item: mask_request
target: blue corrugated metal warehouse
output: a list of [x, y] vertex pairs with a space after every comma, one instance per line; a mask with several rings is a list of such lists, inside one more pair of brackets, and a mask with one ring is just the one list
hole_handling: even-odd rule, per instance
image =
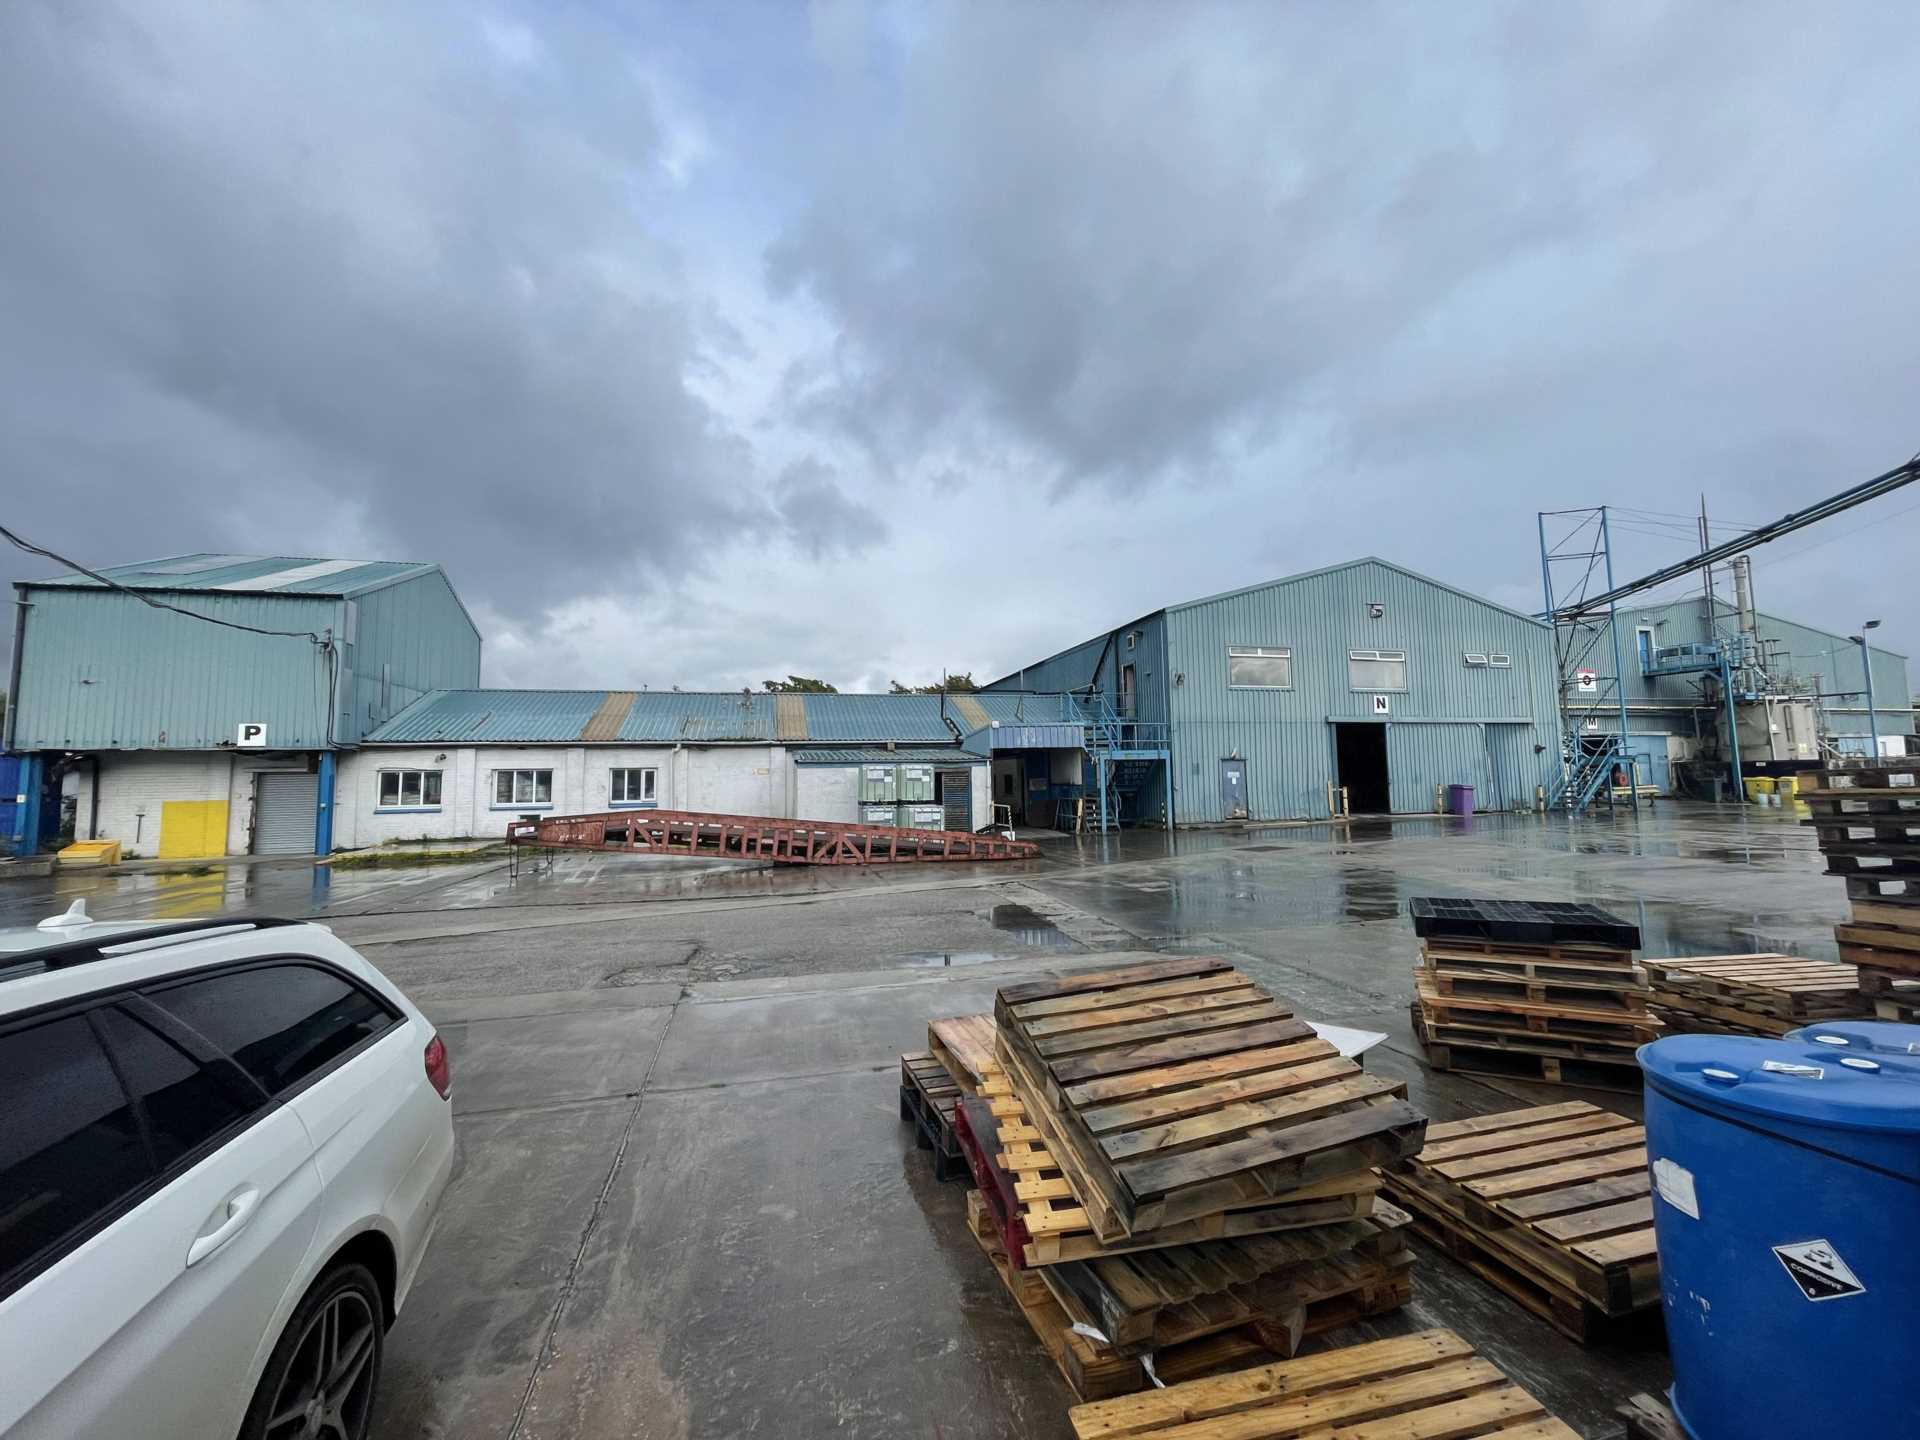
[[[126, 855], [186, 858], [234, 853], [308, 853], [329, 848], [336, 757], [429, 690], [478, 684], [481, 637], [439, 565], [431, 564], [202, 553], [120, 566], [100, 572], [111, 584], [79, 576], [18, 584], [6, 746], [24, 759], [23, 790], [37, 795], [47, 774], [60, 775], [74, 800], [78, 837], [119, 840]], [[26, 819], [27, 839], [51, 835], [58, 818], [40, 803]]]
[[1551, 629], [1538, 620], [1380, 559], [1370, 557], [1157, 610], [993, 682], [990, 692], [1068, 692], [1144, 727], [1164, 727], [1165, 761], [1120, 765], [1123, 814], [1150, 821], [1190, 824], [1327, 817], [1339, 806], [1342, 787], [1350, 813], [1430, 813], [1440, 786], [1473, 785], [1480, 808], [1534, 808], [1537, 789], [1555, 779], [1559, 749], [1556, 670]]

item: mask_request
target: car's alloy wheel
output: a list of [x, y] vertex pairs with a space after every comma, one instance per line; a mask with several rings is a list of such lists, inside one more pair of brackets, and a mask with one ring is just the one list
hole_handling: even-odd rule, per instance
[[306, 1320], [267, 1412], [262, 1440], [316, 1440], [329, 1436], [339, 1440], [360, 1440], [367, 1428], [377, 1372], [380, 1317], [366, 1295], [355, 1286], [332, 1293]]

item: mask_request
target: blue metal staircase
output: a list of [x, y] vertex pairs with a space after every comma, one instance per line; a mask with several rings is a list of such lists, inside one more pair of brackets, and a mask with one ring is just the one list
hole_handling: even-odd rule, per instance
[[1120, 827], [1124, 795], [1138, 795], [1155, 773], [1155, 767], [1169, 763], [1168, 726], [1162, 722], [1144, 722], [1120, 715], [1105, 692], [1093, 690], [1075, 696], [1085, 716], [1083, 745], [1096, 773], [1089, 798], [1096, 802], [1086, 808], [1086, 828], [1108, 831]]
[[1550, 799], [1550, 808], [1563, 808], [1573, 813], [1584, 811], [1608, 784], [1616, 766], [1622, 762], [1625, 752], [1619, 737], [1603, 736], [1600, 747], [1590, 751], [1581, 749], [1567, 758], [1559, 786]]

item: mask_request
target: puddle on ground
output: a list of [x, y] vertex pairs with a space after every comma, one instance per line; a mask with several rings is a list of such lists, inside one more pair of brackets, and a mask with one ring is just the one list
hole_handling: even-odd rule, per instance
[[1010, 903], [995, 904], [989, 914], [992, 925], [1022, 945], [1042, 949], [1073, 949], [1076, 943], [1060, 930], [1053, 922], [1024, 904]]

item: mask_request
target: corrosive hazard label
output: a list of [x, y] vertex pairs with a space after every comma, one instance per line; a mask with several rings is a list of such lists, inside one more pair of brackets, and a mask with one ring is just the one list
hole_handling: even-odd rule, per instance
[[1771, 1248], [1808, 1301], [1821, 1301], [1848, 1297], [1864, 1293], [1866, 1288], [1829, 1242], [1823, 1239]]

